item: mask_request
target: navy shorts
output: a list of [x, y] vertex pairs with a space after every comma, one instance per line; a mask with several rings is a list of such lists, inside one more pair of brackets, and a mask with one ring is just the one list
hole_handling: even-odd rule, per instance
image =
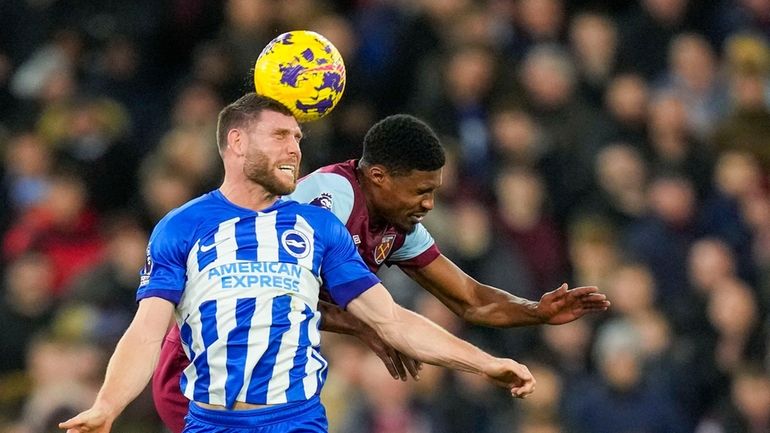
[[182, 433], [328, 433], [328, 423], [325, 411], [317, 395], [306, 401], [284, 404], [274, 407], [246, 410], [224, 411], [203, 408], [193, 402], [190, 403], [185, 427]]

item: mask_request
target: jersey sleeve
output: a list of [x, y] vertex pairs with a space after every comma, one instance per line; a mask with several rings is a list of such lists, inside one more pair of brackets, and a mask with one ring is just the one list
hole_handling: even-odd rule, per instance
[[334, 302], [342, 308], [346, 308], [347, 304], [368, 289], [381, 281], [369, 269], [361, 258], [356, 249], [351, 236], [344, 226], [339, 221], [329, 218], [328, 228], [325, 251], [321, 268], [321, 276], [328, 291]]
[[423, 267], [430, 263], [441, 254], [432, 237], [428, 231], [422, 224], [418, 224], [412, 232], [407, 235], [403, 244], [398, 250], [394, 251], [388, 259], [388, 264], [396, 264], [401, 267]]
[[158, 297], [177, 304], [182, 296], [186, 281], [186, 270], [187, 252], [189, 248], [189, 240], [184, 237], [185, 228], [174, 224], [174, 219], [167, 218], [161, 221], [155, 228], [149, 240], [145, 265], [140, 274], [140, 283], [136, 297], [137, 302], [142, 299], [150, 297]]
[[354, 192], [349, 180], [343, 176], [335, 173], [317, 172], [313, 172], [300, 180], [294, 192], [286, 198], [302, 203], [310, 204], [330, 210], [341, 221], [346, 224], [352, 212], [354, 201]]

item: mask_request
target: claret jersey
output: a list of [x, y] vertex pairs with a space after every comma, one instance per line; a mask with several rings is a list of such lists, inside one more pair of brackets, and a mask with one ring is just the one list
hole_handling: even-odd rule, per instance
[[289, 197], [301, 203], [308, 203], [328, 209], [347, 227], [362, 258], [374, 273], [384, 264], [396, 264], [403, 267], [423, 267], [438, 257], [440, 253], [431, 236], [422, 224], [417, 224], [412, 233], [406, 233], [391, 225], [374, 229], [371, 225], [364, 195], [356, 176], [357, 159], [325, 166], [301, 179], [295, 191]]
[[369, 270], [357, 254], [349, 233], [336, 217], [322, 209], [288, 200], [280, 200], [268, 209], [257, 212], [233, 205], [217, 189], [172, 212], [158, 224], [150, 239], [147, 262], [136, 298], [161, 297], [177, 304], [175, 314], [184, 351], [190, 362], [179, 380], [182, 392], [190, 400], [230, 407], [237, 401], [259, 404], [273, 404], [306, 400], [320, 392], [327, 365], [319, 350], [320, 341], [317, 306], [320, 286], [324, 285], [334, 301], [343, 306], [379, 281]]

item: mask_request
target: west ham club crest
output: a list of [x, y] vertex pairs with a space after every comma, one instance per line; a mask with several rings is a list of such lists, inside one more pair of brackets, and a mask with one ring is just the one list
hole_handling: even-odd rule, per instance
[[396, 235], [384, 235], [381, 242], [374, 250], [374, 259], [377, 265], [382, 264], [389, 255], [391, 250], [393, 246]]

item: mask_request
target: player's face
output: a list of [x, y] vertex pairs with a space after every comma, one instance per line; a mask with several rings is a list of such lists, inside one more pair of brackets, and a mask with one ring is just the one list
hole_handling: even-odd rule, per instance
[[383, 185], [382, 203], [377, 204], [378, 212], [386, 221], [400, 229], [411, 232], [429, 211], [433, 209], [435, 192], [440, 186], [442, 182], [442, 168], [434, 171], [424, 171], [414, 170], [406, 175], [396, 176], [388, 175]]
[[299, 144], [302, 137], [302, 133], [297, 122], [294, 117], [271, 111], [263, 111], [258, 119], [250, 123], [248, 130], [248, 138], [249, 142], [245, 152], [244, 173], [248, 179], [262, 186], [270, 193], [276, 195], [286, 195], [294, 191], [298, 177], [301, 154]]

